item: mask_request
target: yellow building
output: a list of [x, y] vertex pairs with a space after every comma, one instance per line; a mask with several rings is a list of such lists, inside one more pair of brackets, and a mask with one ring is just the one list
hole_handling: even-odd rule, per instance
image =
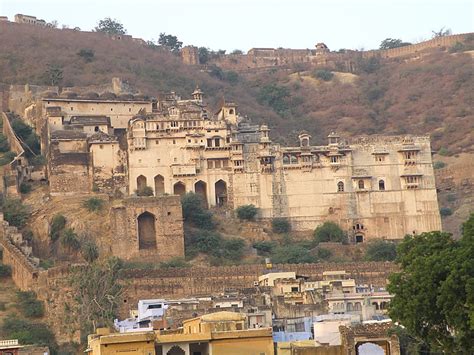
[[182, 322], [184, 327], [178, 331], [172, 332], [161, 332], [156, 335], [157, 351], [157, 355], [186, 355], [190, 354], [197, 355], [231, 355], [235, 354], [262, 355], [270, 355], [274, 353], [272, 334], [272, 328], [247, 329], [246, 315], [238, 313], [225, 311], [205, 315]]
[[91, 355], [110, 355], [114, 354], [129, 355], [135, 354], [146, 355], [155, 355], [155, 335], [153, 331], [144, 332], [120, 333], [111, 334], [109, 330], [104, 328], [98, 328], [96, 334], [88, 336], [88, 347], [85, 352]]
[[248, 355], [274, 355], [272, 328], [247, 329], [247, 323], [245, 314], [224, 311], [205, 315], [184, 321], [182, 328], [176, 330], [122, 333], [111, 334], [108, 330], [98, 329], [97, 333], [89, 336], [87, 354], [92, 355], [110, 355], [119, 353], [123, 355], [139, 354], [144, 355]]

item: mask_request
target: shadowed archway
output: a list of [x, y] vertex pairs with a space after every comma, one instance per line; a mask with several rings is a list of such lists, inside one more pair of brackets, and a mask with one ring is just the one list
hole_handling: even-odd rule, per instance
[[147, 178], [145, 176], [141, 175], [137, 177], [137, 189], [138, 191], [142, 191], [147, 185]]
[[161, 195], [165, 193], [164, 186], [164, 177], [160, 175], [156, 175], [154, 178], [155, 192], [155, 196], [157, 196]]
[[220, 207], [221, 206], [225, 206], [227, 202], [227, 186], [226, 182], [222, 180], [218, 180], [215, 184], [215, 189], [216, 205]]
[[138, 229], [139, 249], [156, 249], [156, 237], [155, 220], [155, 216], [151, 213], [147, 212], [143, 212], [143, 213], [139, 215], [137, 219], [138, 225]]
[[183, 196], [186, 192], [186, 188], [185, 184], [179, 181], [180, 182], [175, 183], [173, 188], [173, 192], [176, 196], [177, 195]]
[[201, 197], [203, 202], [203, 206], [206, 208], [208, 207], [207, 198], [207, 184], [203, 181], [200, 180], [195, 183], [195, 193]]

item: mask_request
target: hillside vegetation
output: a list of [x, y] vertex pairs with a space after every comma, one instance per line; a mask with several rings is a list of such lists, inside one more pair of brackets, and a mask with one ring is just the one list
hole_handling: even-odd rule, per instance
[[204, 90], [212, 107], [222, 96], [239, 104], [240, 112], [259, 122], [267, 122], [273, 130], [273, 139], [287, 143], [294, 143], [299, 130], [308, 130], [316, 144], [325, 144], [325, 136], [333, 129], [347, 136], [367, 134], [432, 134], [434, 150], [446, 149], [449, 154], [472, 150], [474, 118], [472, 108], [474, 87], [472, 77], [471, 39], [463, 47], [443, 48], [410, 60], [358, 60], [356, 73], [325, 73], [321, 71], [305, 71], [301, 68], [285, 69], [273, 69], [259, 74], [245, 75], [223, 71], [215, 66], [204, 70], [182, 64], [179, 57], [165, 50], [129, 41], [113, 40], [105, 35], [68, 30], [46, 29], [3, 22], [0, 26], [0, 41], [2, 48], [0, 55], [0, 81], [9, 84], [51, 84], [50, 68], [59, 68], [63, 74], [59, 84], [66, 86], [82, 86], [109, 83], [112, 77], [119, 77], [146, 94], [155, 95], [159, 92], [172, 90], [187, 97], [197, 84]]

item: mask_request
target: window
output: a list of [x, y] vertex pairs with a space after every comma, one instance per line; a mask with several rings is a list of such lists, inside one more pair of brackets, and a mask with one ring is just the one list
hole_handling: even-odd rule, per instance
[[380, 154], [376, 154], [375, 157], [375, 161], [377, 162], [381, 162], [385, 161], [385, 156]]
[[209, 160], [207, 161], [208, 169], [213, 169], [213, 161], [212, 160]]
[[230, 109], [229, 112], [230, 115], [233, 115], [234, 114], [234, 110], [232, 109]]
[[379, 180], [379, 190], [381, 191], [385, 190], [385, 184], [384, 180]]
[[70, 107], [70, 110], [73, 111], [73, 107]]
[[176, 140], [173, 140], [173, 144], [176, 144]]
[[214, 164], [215, 164], [215, 168], [221, 168], [221, 161], [220, 160], [216, 160]]
[[356, 235], [355, 240], [356, 238], [356, 243], [362, 243], [364, 241], [364, 237], [361, 235]]
[[338, 181], [337, 187], [337, 191], [340, 192], [344, 192], [344, 184], [341, 180], [339, 183]]
[[359, 180], [358, 183], [358, 188], [360, 189], [364, 189], [364, 180]]
[[215, 147], [220, 147], [220, 138], [215, 138], [214, 141]]
[[207, 147], [212, 147], [212, 139], [207, 139]]
[[111, 108], [110, 111], [113, 111], [113, 108]]
[[95, 126], [94, 129], [95, 132], [98, 132], [99, 131], [99, 127], [97, 126]]
[[330, 159], [331, 163], [339, 163], [339, 157], [337, 156], [331, 156]]

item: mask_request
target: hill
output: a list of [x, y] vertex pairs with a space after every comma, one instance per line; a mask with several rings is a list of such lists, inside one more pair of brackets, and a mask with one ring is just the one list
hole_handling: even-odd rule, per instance
[[[440, 47], [410, 57], [389, 59], [371, 58], [359, 58], [352, 73], [331, 71], [327, 68], [309, 68], [296, 65], [289, 68], [275, 68], [244, 73], [225, 71], [216, 66], [185, 66], [179, 57], [157, 47], [130, 40], [116, 40], [103, 34], [37, 27], [12, 23], [0, 23], [0, 82], [7, 84], [30, 84], [51, 85], [48, 69], [52, 66], [62, 71], [61, 86], [85, 86], [109, 83], [113, 77], [119, 77], [144, 94], [155, 95], [164, 91], [175, 91], [183, 97], [188, 96], [198, 84], [204, 92], [211, 108], [223, 97], [238, 103], [240, 112], [259, 123], [265, 122], [270, 126], [272, 139], [287, 144], [295, 144], [298, 133], [304, 129], [312, 135], [314, 144], [324, 144], [328, 133], [334, 130], [346, 137], [371, 134], [414, 134], [432, 136], [432, 149], [440, 154], [434, 156], [434, 161], [443, 161], [443, 156], [451, 157], [443, 163], [455, 171], [466, 163], [458, 164], [458, 154], [462, 155], [463, 162], [473, 161], [474, 145], [474, 114], [472, 105], [474, 91], [472, 67], [474, 42], [472, 36], [468, 36], [465, 43], [448, 48]], [[452, 218], [457, 222], [455, 210], [464, 211], [457, 217], [464, 221], [470, 209], [465, 207], [473, 191], [460, 192]]]

